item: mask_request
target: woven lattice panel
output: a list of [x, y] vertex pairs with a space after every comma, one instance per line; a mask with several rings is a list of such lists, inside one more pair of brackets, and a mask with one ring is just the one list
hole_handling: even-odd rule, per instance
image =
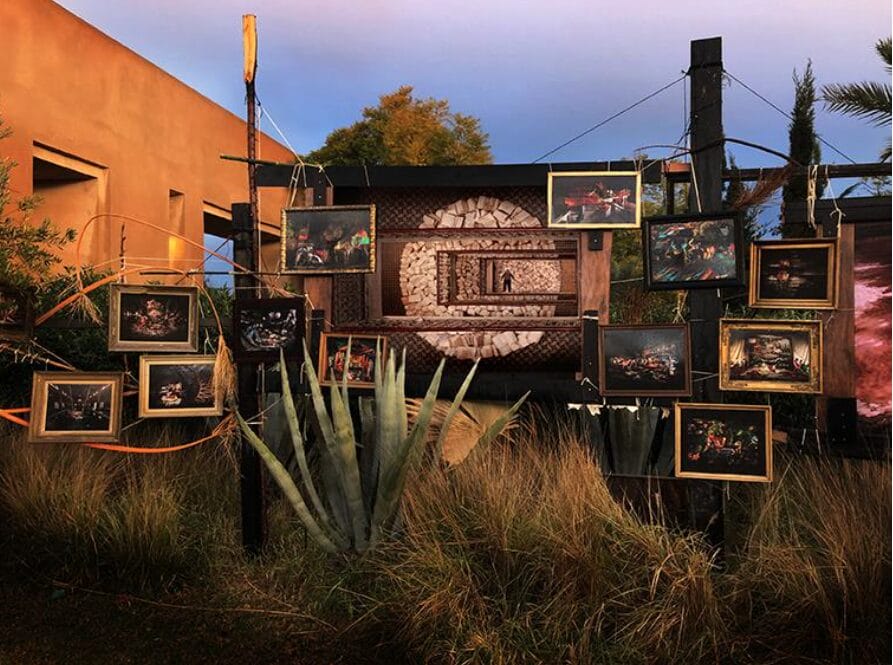
[[334, 276], [333, 291], [333, 302], [332, 323], [336, 326], [354, 324], [367, 319], [366, 304], [366, 280], [364, 274], [343, 274]]

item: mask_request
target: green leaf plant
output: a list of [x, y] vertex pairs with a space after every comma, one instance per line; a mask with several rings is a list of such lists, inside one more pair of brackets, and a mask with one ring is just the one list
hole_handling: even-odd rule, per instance
[[[304, 357], [320, 460], [321, 494], [308, 464], [305, 443], [290, 387], [284, 355], [279, 354], [284, 408], [298, 467], [297, 478], [293, 478], [265, 443], [248, 425], [241, 414], [237, 415], [245, 439], [258, 453], [314, 542], [328, 553], [349, 552], [361, 553], [373, 548], [393, 531], [409, 474], [420, 470], [433, 413], [444, 369], [444, 360], [440, 363], [411, 424], [404, 391], [406, 363], [405, 349], [399, 367], [394, 354], [389, 354], [384, 367], [377, 353], [375, 365], [374, 397], [359, 400], [360, 430], [356, 428], [351, 414], [346, 371], [340, 385], [331, 385], [328, 406], [305, 344]], [[446, 432], [469, 387], [477, 368], [475, 363], [455, 396], [441, 430]], [[482, 448], [492, 439], [491, 430], [497, 432], [515, 415], [528, 395], [524, 395], [502, 415], [484, 435], [478, 445]], [[438, 437], [433, 457], [437, 462], [443, 437]], [[436, 462], [430, 473], [445, 473]]]

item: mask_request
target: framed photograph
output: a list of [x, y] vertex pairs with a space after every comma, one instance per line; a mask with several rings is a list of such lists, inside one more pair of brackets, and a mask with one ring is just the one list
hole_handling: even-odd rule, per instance
[[213, 380], [216, 356], [210, 355], [147, 356], [140, 356], [139, 418], [170, 417], [220, 416], [223, 412], [223, 397], [214, 390]]
[[33, 326], [33, 310], [31, 301], [25, 293], [12, 287], [0, 284], [0, 341], [21, 341], [31, 337]]
[[721, 390], [766, 391], [801, 393], [822, 393], [822, 323], [817, 321], [741, 320], [721, 319], [720, 324], [720, 341], [719, 386]]
[[641, 177], [638, 171], [613, 171], [609, 172], [552, 172], [548, 173], [547, 204], [548, 217], [547, 226], [568, 229], [609, 229], [639, 228], [641, 221]]
[[198, 351], [199, 327], [198, 300], [198, 289], [193, 287], [126, 285], [112, 284], [109, 293], [108, 351], [193, 352]]
[[[347, 385], [354, 387], [374, 387], [376, 354], [379, 346], [383, 365], [387, 355], [387, 338], [370, 335], [348, 335], [332, 333], [321, 333], [318, 373], [320, 383], [324, 385], [340, 384], [346, 370], [347, 374]], [[350, 338], [350, 348], [348, 352], [348, 342]]]
[[339, 206], [287, 208], [282, 211], [281, 245], [281, 273], [292, 274], [372, 273], [375, 269], [375, 205], [346, 205]]
[[677, 403], [675, 407], [675, 475], [679, 477], [756, 482], [772, 482], [771, 406], [689, 403]]
[[46, 372], [34, 372], [29, 430], [30, 443], [55, 442], [82, 443], [117, 443], [120, 436], [123, 387], [123, 372]]
[[287, 357], [299, 357], [305, 332], [305, 301], [303, 297], [297, 296], [290, 298], [280, 298], [235, 300], [234, 315], [237, 319], [239, 332], [234, 341], [234, 352], [237, 357], [262, 361], [279, 361], [279, 349], [283, 350]]
[[729, 287], [743, 285], [742, 231], [739, 217], [734, 215], [712, 214], [654, 217], [644, 221], [643, 243], [645, 276], [645, 287], [649, 290], [668, 290]]
[[754, 242], [751, 246], [751, 270], [749, 288], [749, 306], [755, 308], [832, 309], [836, 306], [837, 290], [837, 239], [825, 239], [767, 240]]
[[691, 392], [691, 359], [689, 326], [684, 325], [599, 326], [599, 392], [605, 396], [689, 396]]

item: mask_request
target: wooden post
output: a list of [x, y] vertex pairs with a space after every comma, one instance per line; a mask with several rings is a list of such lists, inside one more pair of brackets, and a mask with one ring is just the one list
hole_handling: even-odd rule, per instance
[[[233, 254], [235, 263], [257, 272], [259, 263], [258, 199], [256, 177], [256, 103], [254, 78], [256, 70], [256, 32], [254, 16], [246, 14], [243, 18], [243, 46], [245, 58], [244, 76], [246, 85], [248, 181], [249, 203], [233, 205]], [[243, 546], [249, 553], [258, 553], [265, 542], [265, 518], [262, 464], [257, 452], [242, 439], [240, 447], [240, 485], [242, 540]], [[238, 407], [244, 416], [251, 419], [262, 411], [264, 400], [258, 385], [258, 368], [256, 363], [240, 361], [237, 365]], [[235, 300], [260, 296], [256, 275], [237, 275], [234, 279]], [[233, 316], [232, 327], [234, 336], [239, 334], [239, 321]], [[262, 433], [259, 425], [251, 425], [258, 435]]]
[[[691, 41], [690, 79], [691, 83], [690, 114], [692, 161], [692, 185], [690, 189], [689, 211], [697, 212], [719, 211], [722, 206], [722, 195], [724, 155], [722, 116], [722, 39], [717, 37]], [[719, 402], [721, 398], [718, 383], [718, 321], [722, 314], [722, 298], [719, 290], [700, 289], [689, 292], [692, 353], [692, 364], [694, 373], [693, 401]], [[715, 514], [715, 519], [705, 520], [709, 525], [705, 538], [713, 545], [721, 549], [724, 538], [724, 492], [720, 483], [711, 483], [707, 492], [690, 485], [688, 494], [693, 512], [703, 518], [703, 513]]]

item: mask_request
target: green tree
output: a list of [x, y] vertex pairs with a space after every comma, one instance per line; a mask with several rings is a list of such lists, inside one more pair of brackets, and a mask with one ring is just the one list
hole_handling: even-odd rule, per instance
[[[865, 119], [877, 126], [889, 126], [891, 122], [891, 86], [889, 82], [884, 83], [863, 81], [849, 84], [830, 84], [822, 87], [822, 96], [826, 109]], [[891, 74], [891, 38], [881, 39], [875, 44], [875, 50], [884, 62], [887, 73]], [[891, 159], [891, 143], [889, 142], [880, 155], [882, 162]]]
[[337, 129], [329, 134], [324, 145], [306, 156], [308, 161], [329, 165], [419, 165], [486, 164], [492, 162], [487, 133], [482, 132], [478, 118], [451, 111], [447, 100], [413, 98], [412, 86], [403, 86], [394, 92], [381, 96], [378, 106], [364, 108], [361, 120], [347, 127]]

